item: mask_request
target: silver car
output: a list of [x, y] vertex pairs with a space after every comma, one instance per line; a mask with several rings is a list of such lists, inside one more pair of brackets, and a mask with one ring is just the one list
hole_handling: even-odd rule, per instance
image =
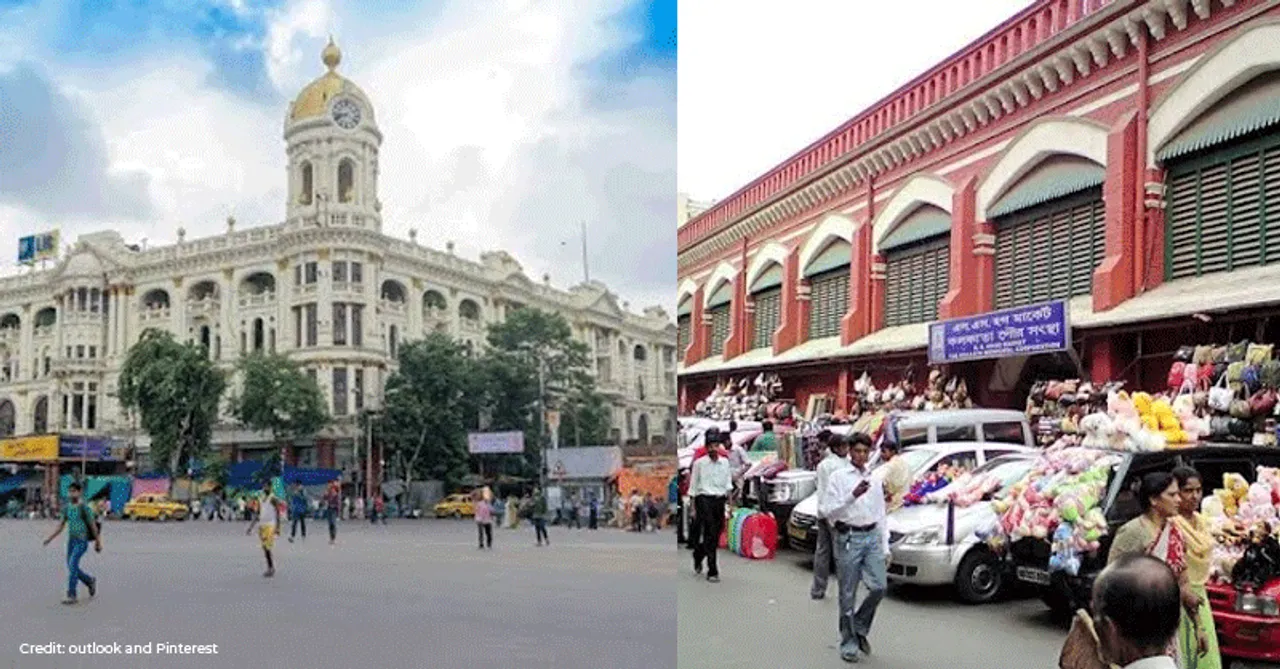
[[[978, 529], [990, 523], [996, 516], [990, 501], [993, 495], [968, 507], [959, 508], [949, 504], [924, 504], [902, 508], [887, 518], [891, 556], [888, 578], [891, 582], [924, 585], [953, 584], [960, 599], [968, 603], [984, 603], [996, 598], [1004, 582], [1003, 562], [975, 535]], [[993, 473], [1001, 482], [998, 495], [1026, 476], [1033, 464], [1035, 456], [1029, 452], [996, 457], [974, 470], [974, 474]]]

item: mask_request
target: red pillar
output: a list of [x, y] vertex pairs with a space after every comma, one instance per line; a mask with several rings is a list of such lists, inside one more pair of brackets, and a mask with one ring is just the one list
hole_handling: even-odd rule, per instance
[[872, 257], [870, 276], [870, 331], [875, 332], [884, 328], [885, 320], [885, 289], [886, 263], [883, 255], [877, 254]]
[[1144, 287], [1150, 289], [1161, 285], [1165, 280], [1165, 265], [1162, 251], [1165, 247], [1165, 203], [1166, 175], [1163, 170], [1153, 168], [1146, 170], [1144, 209], [1148, 242], [1144, 246], [1147, 250], [1149, 261], [1145, 263], [1146, 271]]
[[783, 274], [780, 321], [779, 328], [773, 337], [773, 354], [777, 355], [793, 347], [802, 340], [800, 333], [800, 323], [802, 319], [801, 309], [802, 303], [798, 298], [799, 280], [799, 247], [797, 244], [786, 257], [783, 263]]
[[811, 287], [806, 277], [797, 281], [797, 314], [796, 343], [800, 344], [808, 341], [811, 315]]
[[1139, 175], [1137, 149], [1137, 113], [1132, 111], [1122, 117], [1108, 135], [1107, 169], [1103, 192], [1105, 208], [1105, 256], [1094, 274], [1093, 289], [1093, 311], [1102, 311], [1111, 309], [1135, 294], [1134, 250], [1137, 246], [1135, 236], [1136, 204], [1134, 200], [1138, 191], [1136, 180]]
[[746, 300], [746, 267], [744, 263], [733, 280], [733, 295], [730, 307], [730, 330], [725, 342], [723, 351], [712, 351], [711, 355], [722, 354], [725, 361], [740, 355], [748, 349], [748, 337]]
[[1123, 362], [1119, 358], [1113, 338], [1108, 335], [1097, 339], [1090, 340], [1089, 351], [1089, 371], [1090, 377], [1095, 384], [1103, 384], [1119, 378], [1123, 368]]
[[872, 233], [871, 226], [868, 222], [855, 224], [852, 238], [851, 249], [849, 309], [841, 322], [841, 343], [844, 347], [870, 333], [872, 328], [871, 309], [871, 243]]
[[939, 318], [946, 319], [978, 314], [988, 310], [979, 307], [983, 291], [980, 284], [994, 280], [991, 276], [981, 276], [976, 249], [975, 236], [979, 229], [976, 223], [976, 201], [977, 179], [973, 177], [964, 182], [953, 194], [951, 229], [950, 233], [948, 291], [939, 305]]
[[699, 286], [693, 296], [693, 305], [690, 317], [690, 343], [684, 354], [685, 365], [690, 366], [708, 357], [710, 330], [710, 324], [705, 322], [704, 297], [705, 286]]

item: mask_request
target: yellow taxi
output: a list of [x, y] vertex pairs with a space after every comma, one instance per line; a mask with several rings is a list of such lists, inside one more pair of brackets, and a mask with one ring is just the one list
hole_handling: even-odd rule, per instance
[[469, 494], [454, 494], [447, 497], [435, 505], [434, 512], [437, 518], [449, 517], [458, 518], [474, 515], [474, 505]]
[[189, 512], [188, 507], [184, 504], [170, 500], [166, 497], [159, 495], [141, 495], [129, 501], [123, 509], [123, 517], [136, 520], [151, 519], [166, 521], [170, 519], [185, 520]]

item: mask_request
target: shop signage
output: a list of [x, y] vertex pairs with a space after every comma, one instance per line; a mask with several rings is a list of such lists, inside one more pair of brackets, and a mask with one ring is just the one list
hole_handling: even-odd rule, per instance
[[116, 455], [119, 451], [119, 446], [114, 440], [102, 438], [63, 435], [59, 440], [58, 451], [58, 456], [62, 458], [69, 458], [99, 461], [117, 459]]
[[51, 461], [57, 459], [59, 451], [58, 437], [54, 435], [43, 435], [39, 436], [21, 437], [0, 440], [0, 460], [11, 461]]
[[1071, 341], [1068, 307], [1065, 300], [997, 311], [981, 315], [931, 323], [929, 333], [929, 363], [936, 365], [963, 361], [1056, 352], [1070, 349]]
[[522, 453], [524, 449], [524, 433], [520, 431], [512, 431], [508, 432], [478, 432], [468, 433], [468, 446], [470, 454], [515, 453]]

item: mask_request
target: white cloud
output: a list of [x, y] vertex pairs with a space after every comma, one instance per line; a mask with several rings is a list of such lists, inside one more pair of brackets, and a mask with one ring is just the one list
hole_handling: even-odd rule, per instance
[[700, 199], [724, 198], [1025, 7], [1028, 0], [983, 0], [977, 3], [948, 0], [898, 0], [894, 2], [850, 2], [846, 0], [810, 0], [788, 3], [784, 12], [770, 0], [739, 0], [727, 12], [724, 4], [704, 0], [679, 3], [678, 169], [680, 189]]
[[[452, 239], [465, 256], [500, 247], [512, 252], [535, 281], [545, 272], [561, 287], [581, 280], [578, 221], [592, 222], [592, 277], [602, 279], [636, 307], [667, 302], [674, 277], [674, 244], [664, 211], [646, 217], [645, 201], [668, 199], [674, 190], [674, 113], [655, 113], [672, 106], [673, 89], [642, 80], [610, 93], [632, 107], [601, 110], [587, 103], [592, 91], [580, 67], [628, 39], [604, 21], [622, 7], [622, 1], [434, 3], [416, 15], [370, 16], [362, 3], [298, 0], [271, 14], [261, 45], [270, 79], [286, 100], [324, 71], [318, 55], [331, 31], [344, 52], [340, 72], [361, 86], [372, 100], [384, 140], [379, 168], [385, 232], [403, 237], [414, 226], [421, 241], [440, 247]], [[211, 65], [196, 54], [160, 49], [128, 64], [74, 69], [48, 64], [54, 80], [102, 126], [113, 170], [137, 170], [149, 176], [155, 217], [147, 221], [44, 221], [34, 212], [0, 208], [0, 226], [6, 230], [61, 223], [67, 242], [84, 232], [115, 227], [130, 241], [172, 242], [180, 225], [190, 239], [222, 232], [226, 215], [234, 212], [243, 227], [279, 222], [285, 214], [285, 158], [282, 133], [287, 104], [266, 106], [214, 87]], [[613, 181], [631, 179], [629, 168], [647, 175], [640, 185], [616, 186]], [[1, 265], [11, 263], [10, 240], [0, 240]], [[633, 263], [639, 257], [670, 259], [670, 278], [659, 262]], [[626, 191], [634, 202], [617, 200]]]

